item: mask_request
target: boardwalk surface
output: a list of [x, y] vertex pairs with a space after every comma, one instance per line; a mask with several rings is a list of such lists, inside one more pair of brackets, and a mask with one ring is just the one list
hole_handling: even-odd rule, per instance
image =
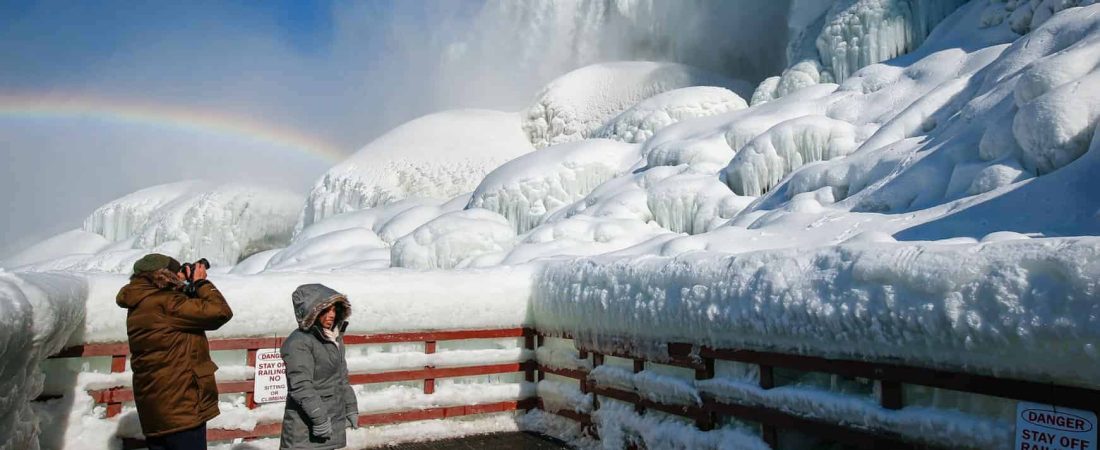
[[568, 449], [569, 447], [559, 442], [539, 435], [520, 432], [502, 433], [478, 436], [466, 438], [441, 441], [402, 445], [390, 448], [401, 450], [509, 450], [513, 449], [524, 450], [547, 450]]

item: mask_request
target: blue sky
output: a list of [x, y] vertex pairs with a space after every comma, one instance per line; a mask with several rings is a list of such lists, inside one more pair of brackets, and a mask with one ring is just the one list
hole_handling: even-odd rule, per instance
[[[349, 154], [392, 126], [445, 106], [428, 94], [433, 64], [438, 60], [440, 32], [477, 11], [478, 2], [417, 0], [347, 2], [282, 0], [274, 1], [193, 1], [185, 2], [0, 0], [0, 95], [88, 95], [223, 112], [314, 135]], [[77, 227], [90, 210], [112, 199], [154, 184], [198, 178], [216, 181], [251, 181], [304, 191], [331, 163], [249, 143], [173, 130], [72, 119], [25, 119], [0, 116], [0, 193], [0, 206], [8, 212], [5, 226], [0, 229], [0, 256], [53, 234]]]

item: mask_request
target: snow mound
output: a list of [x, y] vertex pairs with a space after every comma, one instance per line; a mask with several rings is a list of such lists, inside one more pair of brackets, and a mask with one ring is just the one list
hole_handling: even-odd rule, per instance
[[57, 235], [40, 242], [18, 253], [0, 261], [0, 266], [13, 268], [75, 255], [87, 255], [94, 254], [108, 246], [110, 242], [102, 235], [81, 230], [72, 230]]
[[725, 169], [726, 182], [734, 192], [740, 195], [758, 196], [770, 190], [790, 173], [805, 164], [842, 157], [856, 149], [856, 130], [851, 124], [823, 116], [804, 116], [779, 123], [756, 137], [740, 150]]
[[98, 208], [84, 220], [83, 231], [100, 234], [112, 242], [119, 241], [135, 236], [146, 226], [152, 216], [166, 206], [184, 198], [191, 197], [204, 190], [204, 183], [200, 181], [184, 181], [145, 188], [112, 201]]
[[[1066, 165], [1084, 153], [1088, 147], [1096, 124], [1100, 119], [1100, 87], [1100, 34], [1094, 25], [1078, 41], [1063, 49], [1057, 44], [1048, 50], [1050, 54], [1033, 62], [1023, 70], [1015, 90], [1016, 103], [1019, 109], [1012, 122], [1012, 133], [1022, 150], [1022, 160], [1024, 167], [1039, 174], [1048, 173]], [[1066, 42], [1068, 30], [1060, 30], [1059, 41]], [[1041, 41], [1041, 36], [1027, 36], [1031, 41]]]
[[570, 72], [552, 81], [537, 95], [535, 103], [524, 112], [522, 129], [536, 148], [588, 138], [609, 120], [645, 99], [664, 92], [692, 86], [710, 86], [725, 87], [743, 97], [751, 94], [752, 88], [747, 82], [730, 79], [682, 64], [647, 62], [617, 62], [590, 65]]
[[445, 214], [426, 223], [395, 242], [391, 252], [391, 266], [419, 269], [448, 269], [498, 264], [504, 253], [511, 248], [515, 239], [515, 232], [511, 223], [501, 215], [484, 209], [476, 208]]
[[299, 241], [271, 256], [265, 267], [266, 271], [316, 271], [343, 268], [350, 266], [362, 268], [385, 268], [389, 266], [389, 250], [386, 243], [370, 230], [356, 227], [329, 233], [310, 239]]
[[1005, 1], [990, 1], [982, 17], [982, 27], [989, 27], [997, 26], [1007, 22], [1008, 26], [1015, 32], [1019, 34], [1025, 34], [1039, 27], [1057, 13], [1069, 8], [1094, 4], [1096, 0], [1023, 0]]
[[736, 195], [711, 174], [684, 173], [669, 177], [654, 184], [646, 189], [646, 202], [655, 222], [667, 230], [678, 233], [697, 234], [709, 231], [723, 224], [749, 205], [753, 199]]
[[755, 105], [783, 97], [800, 89], [818, 84], [835, 82], [831, 74], [816, 60], [807, 59], [799, 62], [784, 70], [780, 76], [767, 78], [758, 85], [751, 98], [751, 104]]
[[475, 190], [469, 203], [469, 208], [483, 208], [503, 215], [514, 226], [516, 233], [523, 234], [541, 223], [544, 217], [584, 197], [603, 182], [627, 172], [640, 159], [639, 146], [601, 139], [596, 139], [556, 145], [520, 157], [503, 165], [489, 174]]
[[371, 142], [346, 160], [330, 169], [315, 185], [308, 197], [302, 216], [301, 229], [335, 214], [381, 206], [409, 198], [450, 198], [473, 190], [484, 176], [501, 164], [534, 149], [523, 132], [517, 114], [483, 110], [455, 110], [431, 114], [405, 123]]
[[[185, 261], [207, 258], [215, 267], [228, 267], [253, 254], [286, 245], [295, 226], [302, 199], [299, 195], [280, 190], [235, 183], [208, 186], [203, 183], [193, 182], [158, 186], [138, 191], [113, 201], [96, 210], [85, 221], [85, 228], [107, 232], [118, 240], [105, 244], [106, 238], [89, 230], [65, 233], [30, 249], [22, 257], [30, 264], [22, 266], [22, 270], [63, 270], [129, 272], [134, 261], [150, 251], [164, 253]], [[47, 253], [54, 255], [53, 259], [30, 262]], [[56, 244], [72, 245], [68, 251]]]
[[158, 209], [136, 235], [135, 247], [145, 249], [179, 249], [170, 253], [184, 261], [206, 258], [214, 265], [223, 266], [233, 265], [246, 256], [283, 245], [288, 241], [293, 230], [302, 199], [298, 194], [240, 184], [228, 184], [211, 187], [195, 195], [179, 199]]
[[709, 86], [696, 86], [664, 92], [647, 99], [628, 109], [594, 132], [592, 137], [605, 138], [631, 143], [640, 143], [650, 138], [657, 130], [674, 123], [693, 118], [709, 116], [745, 108], [747, 104], [743, 98], [728, 89]]

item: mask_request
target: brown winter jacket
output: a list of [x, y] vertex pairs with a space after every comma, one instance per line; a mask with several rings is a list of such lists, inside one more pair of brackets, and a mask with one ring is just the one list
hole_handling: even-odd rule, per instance
[[196, 427], [219, 415], [217, 386], [214, 376], [217, 367], [211, 360], [205, 330], [216, 330], [231, 319], [232, 311], [224, 298], [214, 285], [206, 280], [197, 290], [198, 298], [191, 298], [176, 289], [178, 282], [170, 271], [163, 269], [156, 272], [134, 275], [129, 283], [118, 292], [116, 303], [127, 310], [127, 330], [133, 375], [133, 391], [144, 436], [156, 437]]

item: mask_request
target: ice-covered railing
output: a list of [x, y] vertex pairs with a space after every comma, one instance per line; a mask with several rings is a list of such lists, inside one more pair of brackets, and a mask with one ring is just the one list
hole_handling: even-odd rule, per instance
[[[295, 326], [289, 295], [300, 284], [318, 281], [346, 293], [353, 302], [347, 356], [363, 424], [392, 424], [349, 433], [349, 444], [360, 448], [393, 442], [403, 442], [518, 429], [515, 412], [533, 404], [535, 384], [524, 381], [526, 372], [533, 371], [532, 353], [523, 347], [531, 276], [527, 269], [507, 269], [498, 271], [434, 272], [392, 271], [358, 273], [354, 276], [334, 274], [287, 274], [255, 276], [216, 275], [212, 278], [232, 306], [235, 318], [218, 330], [208, 333], [218, 370], [221, 415], [208, 424], [215, 441], [277, 434], [283, 411], [283, 403], [253, 404], [249, 400], [255, 364], [248, 355], [258, 348], [276, 348]], [[3, 387], [21, 392], [8, 403], [33, 425], [7, 448], [31, 448], [22, 445], [40, 441], [43, 448], [115, 448], [120, 438], [139, 439], [142, 435], [134, 410], [126, 354], [126, 311], [114, 304], [115, 293], [126, 281], [126, 276], [86, 274], [63, 275], [0, 272], [1, 338], [18, 338], [5, 350], [6, 360], [27, 368], [27, 374], [0, 381]], [[263, 449], [277, 444], [277, 440], [262, 439], [249, 445]], [[21, 342], [42, 346], [27, 352]], [[466, 417], [462, 421], [438, 420], [459, 416]], [[42, 402], [27, 402], [43, 393]], [[4, 371], [16, 367], [0, 363]], [[45, 359], [54, 354], [70, 357]], [[0, 421], [6, 431], [11, 422]]]
[[[605, 448], [681, 448], [725, 448], [722, 443], [737, 442], [737, 448], [816, 448], [836, 444], [865, 448], [915, 449], [1008, 448], [1013, 444], [1011, 423], [997, 418], [921, 405], [930, 395], [978, 398], [980, 393], [985, 402], [1010, 404], [1016, 400], [1047, 403], [1096, 411], [1100, 408], [1100, 391], [1088, 389], [903, 365], [817, 357], [731, 348], [715, 348], [680, 342], [661, 344], [661, 352], [628, 350], [605, 352], [565, 334], [539, 334], [536, 346], [538, 358], [538, 400], [540, 409], [577, 422], [588, 436], [600, 438]], [[795, 438], [805, 446], [788, 446]], [[611, 341], [632, 342], [626, 336]]]
[[[422, 386], [410, 399], [407, 392], [397, 393], [406, 399], [400, 406], [391, 402], [395, 390], [408, 391], [407, 387], [395, 386], [372, 393], [357, 389], [360, 407], [358, 422], [361, 426], [379, 425], [524, 410], [535, 406], [533, 385], [536, 367], [533, 357], [534, 331], [521, 328], [494, 329], [345, 335], [344, 342], [348, 345], [350, 382], [354, 386], [384, 383], [413, 382]], [[249, 412], [222, 404], [223, 414], [209, 424], [208, 439], [212, 441], [258, 438], [279, 435], [281, 427], [282, 402], [262, 405], [255, 401], [254, 382], [250, 377], [256, 365], [257, 350], [264, 348], [280, 348], [283, 338], [212, 339], [210, 349], [215, 352], [242, 350], [246, 352], [247, 364], [244, 371], [218, 371], [218, 389], [220, 394], [244, 394], [244, 405]], [[124, 413], [124, 404], [134, 402], [133, 390], [126, 386], [130, 378], [127, 361], [128, 347], [123, 343], [102, 343], [67, 347], [51, 359], [73, 358], [110, 357], [114, 382], [123, 385], [87, 391], [94, 402], [106, 405], [105, 418], [110, 419]], [[450, 342], [523, 337], [526, 350], [453, 350], [437, 353], [437, 346]], [[504, 375], [523, 372], [526, 382], [472, 386], [477, 392], [462, 387], [437, 390], [436, 380], [451, 378]], [[408, 344], [423, 345], [422, 352], [375, 353], [370, 359], [358, 356], [363, 345]], [[141, 448], [145, 444], [133, 430], [119, 429], [124, 448]], [[246, 374], [243, 380], [225, 372], [236, 372]], [[48, 400], [57, 396], [46, 396], [40, 400]], [[125, 411], [132, 414], [132, 405]]]

